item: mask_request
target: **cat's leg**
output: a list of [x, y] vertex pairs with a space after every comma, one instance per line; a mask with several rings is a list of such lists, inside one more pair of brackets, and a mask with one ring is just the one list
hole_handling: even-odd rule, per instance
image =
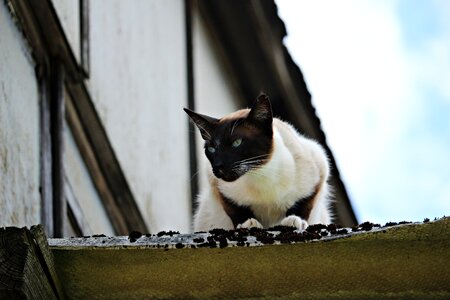
[[220, 228], [228, 230], [230, 229], [234, 229], [234, 225], [229, 217], [225, 212], [220, 202], [210, 190], [204, 190], [198, 197], [198, 207], [194, 216], [194, 220], [193, 225], [194, 232], [204, 231], [208, 231], [216, 228]]
[[238, 205], [232, 200], [221, 194], [222, 204], [225, 211], [232, 221], [235, 228], [264, 228], [261, 224], [255, 217], [252, 211], [249, 207], [245, 206]]
[[321, 197], [326, 196], [324, 192], [326, 185], [326, 181], [318, 184], [316, 188], [312, 194], [306, 197], [304, 197], [296, 201], [292, 207], [288, 209], [286, 213], [286, 217], [281, 221], [281, 225], [287, 226], [294, 227], [301, 231], [305, 230], [308, 226], [308, 220], [314, 207], [316, 206], [319, 201]]

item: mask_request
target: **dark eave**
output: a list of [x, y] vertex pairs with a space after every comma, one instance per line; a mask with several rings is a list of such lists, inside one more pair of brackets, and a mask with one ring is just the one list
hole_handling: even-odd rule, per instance
[[251, 105], [259, 92], [263, 91], [269, 95], [273, 106], [274, 114], [291, 123], [307, 136], [313, 138], [323, 145], [330, 159], [331, 171], [330, 183], [333, 188], [335, 210], [336, 216], [335, 222], [347, 226], [357, 224], [357, 220], [351, 205], [349, 197], [342, 181], [333, 155], [327, 144], [325, 135], [321, 128], [321, 124], [311, 101], [311, 95], [308, 90], [299, 67], [295, 64], [283, 43], [283, 39], [286, 35], [286, 30], [283, 22], [278, 16], [276, 4], [271, 0], [255, 0], [243, 1], [239, 0], [217, 1], [199, 0], [198, 4], [201, 14], [226, 56], [226, 62], [230, 67], [244, 99], [248, 101], [246, 105]]

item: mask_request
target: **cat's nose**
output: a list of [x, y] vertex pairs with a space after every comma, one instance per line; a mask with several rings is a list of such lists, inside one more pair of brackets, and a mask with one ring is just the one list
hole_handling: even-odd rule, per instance
[[215, 163], [213, 166], [213, 171], [218, 175], [223, 175], [224, 173], [224, 167], [223, 163]]

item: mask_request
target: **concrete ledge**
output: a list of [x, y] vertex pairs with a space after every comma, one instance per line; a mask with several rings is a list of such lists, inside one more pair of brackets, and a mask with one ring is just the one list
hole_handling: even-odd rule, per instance
[[[56, 267], [68, 299], [88, 299], [207, 298], [268, 298], [279, 297], [288, 299], [450, 299], [450, 219], [445, 218], [437, 221], [420, 224], [412, 224], [390, 228], [381, 228], [365, 233], [339, 235], [347, 238], [329, 237], [323, 241], [289, 244], [263, 245], [254, 238], [253, 247], [236, 247], [232, 244], [222, 248], [190, 248], [194, 238], [207, 238], [208, 234], [139, 237], [132, 243], [128, 237], [113, 239], [105, 237], [49, 241], [55, 258]], [[166, 239], [163, 243], [158, 238]]]

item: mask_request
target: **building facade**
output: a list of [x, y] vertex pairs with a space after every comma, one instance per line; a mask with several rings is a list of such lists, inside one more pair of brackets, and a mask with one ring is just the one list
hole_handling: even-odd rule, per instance
[[334, 189], [336, 221], [349, 226], [357, 221], [316, 115], [300, 71], [283, 45], [282, 39], [286, 33], [273, 1], [215, 1], [175, 0], [161, 1], [51, 0], [37, 1], [5, 0], [0, 6], [0, 226], [27, 226], [43, 223], [50, 237], [98, 234], [122, 235], [134, 230], [153, 232], [165, 230], [190, 231], [196, 192], [205, 182], [204, 167], [206, 163], [201, 148], [201, 140], [181, 108], [188, 107], [209, 115], [220, 116], [251, 104], [260, 91], [265, 91], [272, 99], [275, 114], [292, 123], [303, 133], [319, 141], [327, 150], [333, 169], [331, 183]]

